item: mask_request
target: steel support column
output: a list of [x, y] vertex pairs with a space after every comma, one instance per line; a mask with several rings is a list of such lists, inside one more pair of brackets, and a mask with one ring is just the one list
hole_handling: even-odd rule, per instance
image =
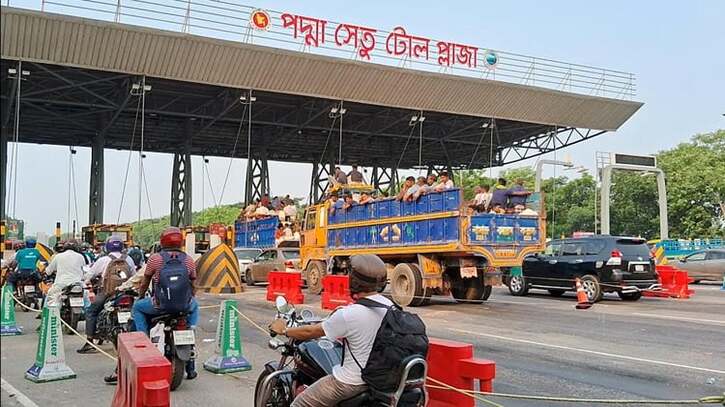
[[397, 169], [393, 168], [381, 167], [374, 166], [372, 172], [371, 183], [378, 192], [386, 192], [390, 195], [397, 193], [399, 182]]
[[171, 202], [171, 213], [170, 220], [172, 226], [190, 226], [192, 221], [192, 167], [190, 150], [191, 144], [191, 140], [187, 138], [183, 153], [174, 153], [172, 181]]
[[313, 167], [311, 180], [309, 197], [310, 203], [316, 203], [320, 201], [329, 187], [334, 174], [334, 165], [331, 163], [327, 164], [313, 163]]
[[104, 213], [104, 152], [105, 138], [102, 133], [98, 133], [92, 140], [90, 172], [89, 207], [89, 224], [102, 224]]
[[264, 194], [269, 194], [270, 188], [268, 164], [266, 155], [263, 151], [260, 155], [248, 158], [245, 188], [245, 203], [247, 204], [261, 198]]
[[0, 220], [6, 220], [6, 215], [5, 211], [6, 205], [6, 190], [8, 169], [7, 166], [8, 144], [8, 138], [9, 128], [4, 126], [0, 130]]

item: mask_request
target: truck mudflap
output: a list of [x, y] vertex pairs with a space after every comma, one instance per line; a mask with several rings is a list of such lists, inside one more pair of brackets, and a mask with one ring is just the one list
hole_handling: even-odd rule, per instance
[[503, 274], [500, 269], [492, 267], [486, 267], [484, 271], [484, 286], [500, 286], [502, 283], [502, 276]]

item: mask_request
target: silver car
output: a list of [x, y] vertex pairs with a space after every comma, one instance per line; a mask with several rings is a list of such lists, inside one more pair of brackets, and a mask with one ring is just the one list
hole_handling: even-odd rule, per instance
[[262, 249], [256, 248], [251, 248], [241, 247], [239, 248], [235, 248], [234, 251], [238, 259], [239, 265], [240, 274], [243, 282], [246, 275], [247, 269], [262, 252]]
[[688, 272], [688, 276], [696, 282], [703, 280], [707, 280], [722, 281], [725, 270], [725, 249], [709, 249], [695, 252], [674, 261], [671, 261], [670, 264], [680, 269]]

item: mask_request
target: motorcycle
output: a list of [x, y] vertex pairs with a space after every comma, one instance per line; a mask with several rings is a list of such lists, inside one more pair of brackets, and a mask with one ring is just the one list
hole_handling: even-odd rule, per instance
[[99, 345], [106, 341], [111, 342], [117, 348], [117, 338], [120, 333], [130, 332], [132, 328], [131, 312], [135, 299], [138, 295], [134, 290], [129, 289], [124, 291], [118, 291], [107, 298], [102, 309], [98, 314], [96, 328], [96, 336], [99, 340]]
[[[77, 331], [79, 321], [84, 320], [84, 289], [81, 282], [69, 285], [63, 288], [61, 292], [60, 301], [61, 305], [60, 312], [61, 319], [67, 323], [72, 329]], [[71, 330], [63, 323], [62, 329], [64, 334], [72, 334]]]
[[[38, 310], [42, 310], [43, 300], [43, 294], [40, 285], [40, 283], [30, 276], [29, 278], [24, 278], [17, 281], [15, 289], [15, 295], [18, 300], [27, 307]], [[21, 307], [24, 312], [28, 312], [29, 308]]]
[[196, 356], [195, 351], [195, 338], [194, 331], [188, 329], [186, 312], [181, 313], [163, 314], [152, 318], [150, 336], [152, 341], [166, 358], [171, 362], [172, 373], [170, 387], [172, 391], [179, 387], [184, 377], [185, 370], [188, 374], [192, 369], [186, 369], [193, 365]]
[[[286, 407], [309, 386], [326, 375], [332, 374], [333, 366], [340, 364], [342, 359], [342, 345], [338, 342], [325, 337], [311, 340], [301, 341], [291, 339], [281, 340], [271, 331], [272, 338], [268, 344], [270, 348], [282, 352], [280, 362], [268, 362], [258, 378], [255, 389], [255, 407]], [[425, 406], [427, 399], [424, 385], [427, 374], [427, 362], [418, 355], [413, 355], [401, 361], [399, 372], [400, 381], [395, 393], [384, 393], [370, 389], [356, 396], [338, 403], [337, 407]], [[303, 310], [299, 313], [281, 297], [276, 298], [277, 318], [285, 318], [288, 327], [292, 327], [315, 324], [323, 321], [308, 310]], [[289, 358], [294, 367], [288, 368]]]

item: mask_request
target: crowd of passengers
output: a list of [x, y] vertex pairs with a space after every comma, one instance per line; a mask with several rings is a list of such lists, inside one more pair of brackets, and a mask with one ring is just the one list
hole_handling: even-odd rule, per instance
[[523, 179], [517, 179], [512, 187], [507, 187], [507, 180], [503, 178], [498, 178], [497, 182], [494, 186], [492, 191], [490, 185], [483, 185], [474, 187], [474, 191], [475, 195], [473, 200], [466, 205], [474, 213], [516, 214], [527, 215], [537, 215], [537, 212], [527, 207], [527, 199], [533, 193], [525, 188]]
[[275, 216], [280, 219], [275, 231], [275, 239], [277, 243], [284, 240], [300, 240], [301, 227], [297, 217], [298, 213], [294, 200], [288, 194], [284, 197], [276, 196], [270, 199], [269, 194], [264, 194], [261, 199], [257, 199], [242, 210], [238, 218], [241, 220], [252, 220], [266, 218]]

